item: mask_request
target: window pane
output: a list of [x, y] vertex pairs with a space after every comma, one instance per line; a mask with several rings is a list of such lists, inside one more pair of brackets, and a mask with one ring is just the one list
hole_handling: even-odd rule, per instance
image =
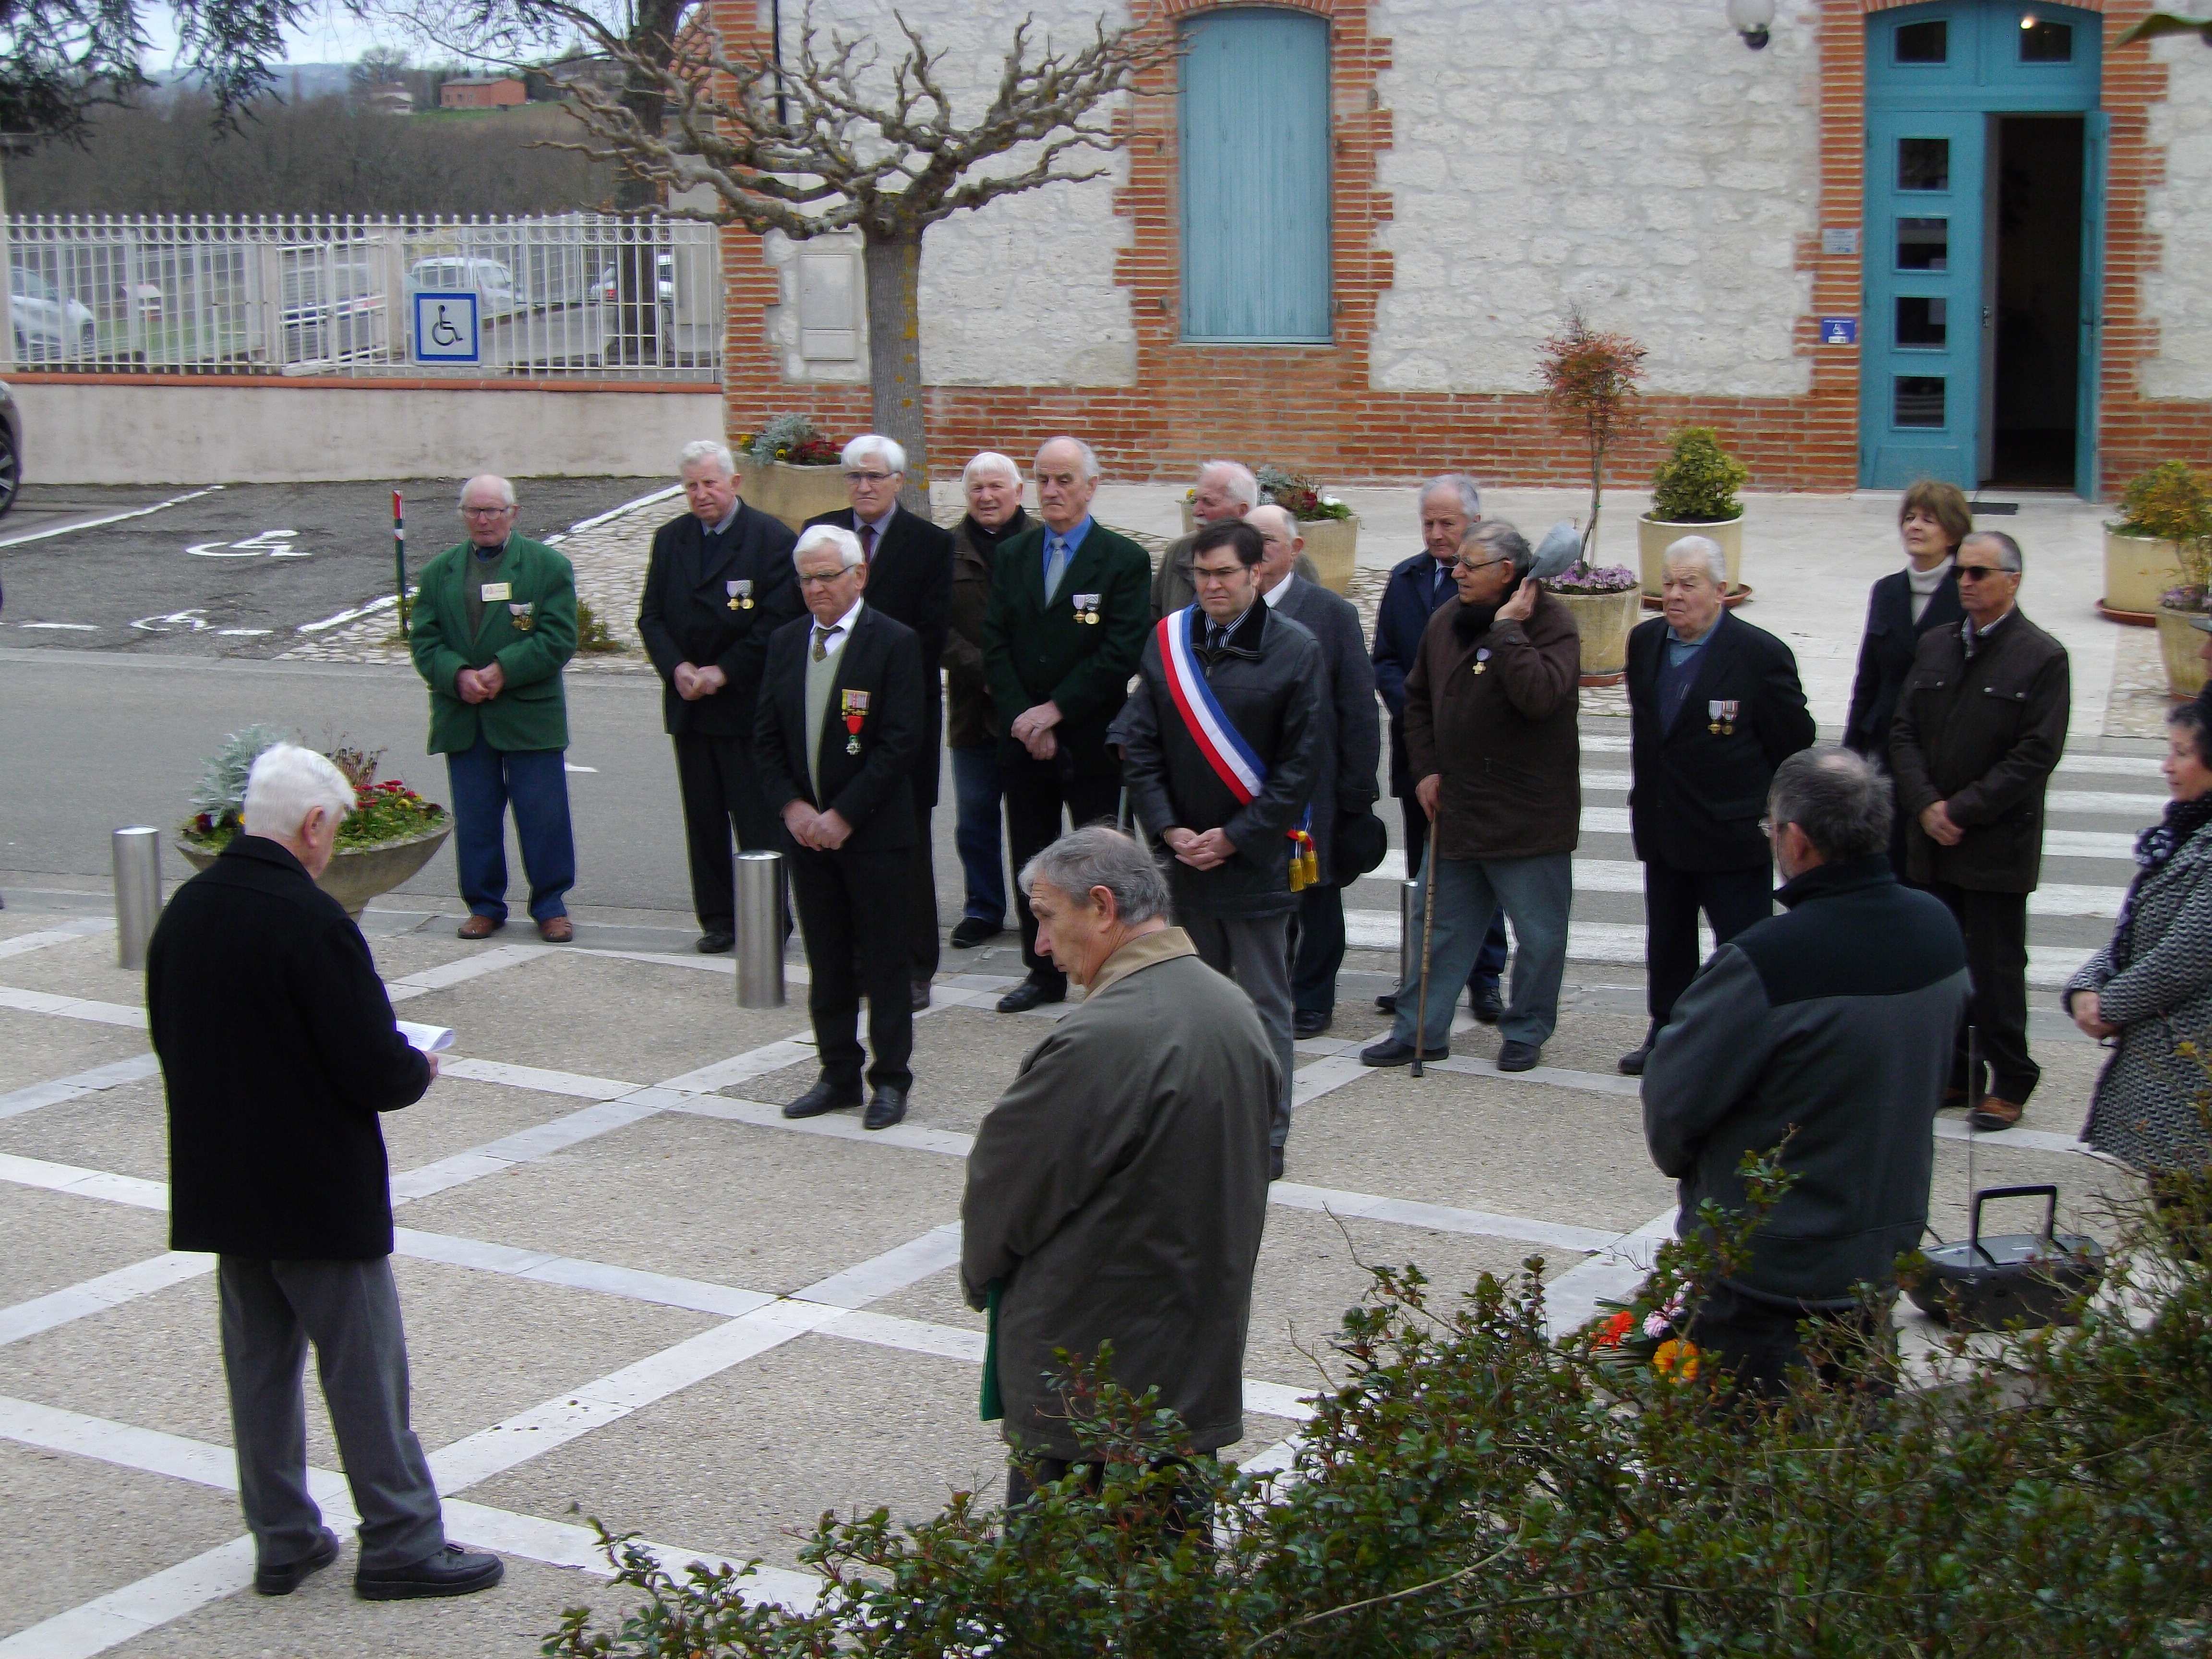
[[1908, 296], [1897, 299], [1895, 343], [1900, 348], [1939, 349], [1947, 343], [1947, 301], [1938, 298]]
[[1948, 219], [1936, 217], [1902, 217], [1897, 222], [1896, 265], [1899, 270], [1940, 271], [1948, 270]]
[[2020, 32], [2020, 61], [2033, 63], [2071, 63], [2072, 58], [2073, 30], [2071, 25], [2023, 17]]
[[1944, 64], [1948, 57], [1948, 22], [1939, 20], [1899, 25], [1894, 34], [1894, 61], [1900, 64]]
[[1906, 138], [1899, 140], [1898, 187], [1900, 191], [1944, 191], [1949, 188], [1950, 141], [1946, 138]]
[[1893, 424], [1899, 428], [1942, 428], [1945, 423], [1945, 379], [1933, 376], [1897, 376], [1894, 382]]

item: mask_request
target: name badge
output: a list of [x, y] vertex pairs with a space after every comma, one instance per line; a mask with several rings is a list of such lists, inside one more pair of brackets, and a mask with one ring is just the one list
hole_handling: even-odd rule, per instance
[[1073, 609], [1078, 622], [1087, 624], [1097, 624], [1101, 619], [1099, 607], [1103, 595], [1097, 593], [1079, 593], [1073, 596]]
[[751, 597], [752, 581], [749, 579], [728, 580], [725, 585], [728, 597], [727, 608], [733, 611], [753, 608], [754, 602]]
[[1709, 731], [1715, 734], [1732, 735], [1740, 707], [1739, 701], [1713, 701], [1709, 702]]
[[480, 592], [480, 599], [486, 603], [506, 601], [511, 598], [511, 584], [507, 582], [483, 583]]
[[517, 631], [528, 632], [534, 629], [534, 602], [510, 603], [507, 607], [513, 625]]

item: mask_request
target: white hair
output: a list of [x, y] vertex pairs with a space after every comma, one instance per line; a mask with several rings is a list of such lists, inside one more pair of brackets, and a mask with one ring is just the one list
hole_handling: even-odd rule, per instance
[[679, 453], [679, 472], [698, 464], [712, 460], [718, 465], [725, 477], [735, 477], [736, 469], [733, 456], [728, 447], [720, 441], [703, 439], [687, 443]]
[[1470, 520], [1479, 520], [1481, 515], [1480, 488], [1475, 480], [1467, 474], [1455, 472], [1440, 475], [1431, 479], [1421, 489], [1419, 499], [1424, 503], [1430, 495], [1449, 488], [1458, 495], [1464, 514]]
[[1727, 589], [1727, 566], [1724, 550], [1717, 541], [1703, 536], [1691, 535], [1678, 539], [1665, 548], [1664, 564], [1671, 566], [1678, 562], [1693, 562], [1702, 566], [1713, 585], [1724, 593]]
[[794, 548], [793, 556], [795, 568], [799, 560], [810, 552], [824, 548], [834, 548], [840, 552], [842, 568], [849, 569], [861, 566], [866, 562], [857, 536], [852, 532], [833, 526], [820, 525], [810, 527], [802, 533]]
[[1291, 541], [1295, 542], [1300, 537], [1297, 520], [1289, 509], [1277, 503], [1266, 503], [1251, 509], [1243, 520], [1265, 536], [1266, 532], [1255, 520], [1261, 513], [1273, 513], [1280, 516], [1285, 532]]
[[516, 504], [516, 495], [511, 482], [497, 475], [484, 474], [474, 476], [465, 481], [457, 497], [457, 507], [465, 508], [470, 489], [479, 483], [489, 482], [497, 485], [501, 495], [503, 505], [511, 507]]
[[1224, 473], [1230, 478], [1229, 493], [1232, 500], [1249, 509], [1259, 505], [1261, 493], [1256, 477], [1251, 470], [1240, 463], [1226, 459], [1215, 459], [1206, 462], [1199, 470], [1197, 478], [1201, 484], [1212, 473]]
[[325, 809], [337, 822], [356, 809], [356, 792], [344, 775], [325, 756], [292, 744], [277, 744], [262, 752], [252, 765], [240, 814], [247, 834], [278, 839], [296, 837], [308, 814], [319, 806]]
[[907, 455], [902, 446], [880, 434], [863, 434], [850, 441], [841, 452], [841, 465], [848, 470], [863, 465], [872, 454], [880, 456], [887, 471], [896, 474], [903, 474], [907, 467]]
[[1042, 456], [1042, 449], [1054, 443], [1062, 442], [1073, 445], [1079, 453], [1080, 467], [1086, 480], [1095, 481], [1102, 476], [1103, 468], [1094, 450], [1086, 441], [1064, 433], [1050, 438], [1039, 447], [1038, 454]]
[[974, 456], [963, 467], [961, 479], [963, 489], [979, 476], [997, 473], [1008, 478], [1018, 488], [1024, 481], [1021, 471], [1009, 457], [995, 452], [981, 452]]

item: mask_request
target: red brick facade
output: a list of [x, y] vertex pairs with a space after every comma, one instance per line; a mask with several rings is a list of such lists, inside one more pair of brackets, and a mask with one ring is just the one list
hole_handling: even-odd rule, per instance
[[[1336, 155], [1333, 208], [1336, 339], [1330, 345], [1303, 347], [1186, 346], [1179, 338], [1176, 108], [1171, 95], [1136, 99], [1121, 118], [1129, 173], [1116, 204], [1133, 228], [1115, 276], [1129, 293], [1136, 334], [1137, 384], [1128, 387], [939, 387], [929, 392], [931, 447], [940, 476], [981, 447], [1024, 456], [1052, 433], [1072, 430], [1092, 441], [1115, 477], [1177, 478], [1214, 453], [1271, 460], [1340, 482], [1407, 477], [1462, 466], [1496, 483], [1574, 482], [1585, 466], [1576, 441], [1556, 432], [1533, 394], [1379, 392], [1370, 386], [1370, 345], [1379, 297], [1392, 283], [1391, 256], [1372, 246], [1392, 204], [1376, 181], [1377, 157], [1391, 146], [1392, 112], [1378, 106], [1378, 75], [1390, 64], [1391, 42], [1370, 33], [1367, 0], [1279, 0], [1330, 19]], [[2139, 365], [2156, 350], [2155, 328], [2142, 316], [2142, 279], [2159, 257], [2145, 222], [2146, 191], [2158, 180], [2162, 157], [2148, 139], [2149, 106], [2163, 97], [2166, 73], [2144, 47], [2116, 48], [2116, 35], [2150, 9], [2149, 0], [2085, 0], [2105, 17], [2104, 106], [2112, 115], [2101, 415], [2104, 490], [2156, 458], [2212, 455], [2212, 404], [2145, 401], [2137, 391]], [[1810, 392], [1798, 398], [1650, 397], [1645, 432], [1620, 447], [1612, 470], [1624, 482], [1646, 477], [1663, 434], [1687, 422], [1713, 426], [1750, 467], [1756, 487], [1850, 489], [1857, 477], [1858, 351], [1817, 344], [1817, 316], [1859, 313], [1860, 258], [1822, 253], [1816, 233], [1796, 249], [1798, 268], [1813, 275], [1812, 308], [1796, 322], [1797, 350], [1812, 362]], [[841, 435], [867, 423], [865, 389], [788, 384], [764, 336], [763, 311], [778, 301], [777, 276], [750, 233], [725, 233], [728, 308], [726, 390], [730, 430], [744, 431], [773, 412], [803, 410]], [[1820, 225], [1858, 226], [1863, 204], [1864, 15], [1911, 0], [1821, 0], [1819, 21]], [[708, 0], [714, 19], [732, 52], [763, 45], [753, 0]], [[1137, 0], [1140, 26], [1169, 35], [1180, 18], [1214, 0]], [[1167, 92], [1174, 71], [1161, 69], [1154, 91]]]

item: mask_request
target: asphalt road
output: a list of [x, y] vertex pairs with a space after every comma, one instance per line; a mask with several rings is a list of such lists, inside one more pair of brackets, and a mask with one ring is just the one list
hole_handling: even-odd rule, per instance
[[[408, 503], [410, 573], [461, 537], [453, 505], [458, 487], [453, 480], [409, 480], [382, 483], [91, 488], [57, 485], [26, 487], [16, 509], [0, 521], [0, 647], [53, 647], [123, 654], [270, 658], [300, 641], [302, 633], [391, 592], [394, 574], [390, 495], [398, 488]], [[522, 532], [543, 538], [665, 486], [667, 479], [602, 477], [518, 480]]]

